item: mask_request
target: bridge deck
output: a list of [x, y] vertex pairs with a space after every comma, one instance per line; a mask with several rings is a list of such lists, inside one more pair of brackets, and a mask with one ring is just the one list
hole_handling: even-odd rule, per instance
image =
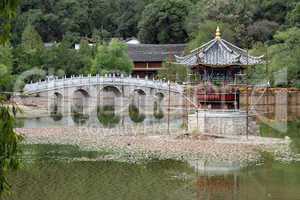
[[86, 76], [88, 77], [80, 76], [76, 77], [74, 76], [67, 78], [65, 77], [61, 79], [48, 79], [44, 81], [40, 81], [35, 83], [26, 84], [24, 88], [24, 94], [31, 94], [48, 91], [58, 89], [72, 87], [84, 86], [103, 85], [111, 85], [132, 86], [143, 87], [147, 88], [151, 88], [168, 91], [169, 90], [176, 93], [182, 93], [183, 89], [182, 86], [175, 83], [170, 84], [161, 80], [151, 80], [146, 78], [144, 79], [130, 77], [119, 76], [121, 77], [109, 76], [102, 76], [96, 75], [98, 76]]

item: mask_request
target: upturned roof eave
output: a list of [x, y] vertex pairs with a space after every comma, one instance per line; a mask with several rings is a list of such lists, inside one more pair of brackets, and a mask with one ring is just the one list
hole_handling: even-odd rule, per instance
[[200, 64], [190, 65], [192, 67], [200, 67], [202, 66], [214, 68], [219, 68], [234, 67], [238, 66], [243, 67], [253, 67], [257, 64], [238, 64], [240, 63], [234, 64], [210, 64], [198, 63]]
[[184, 65], [192, 68], [197, 67], [206, 66], [204, 67], [218, 68], [233, 67], [238, 66], [247, 68], [245, 67], [253, 67], [260, 64], [265, 64], [263, 63], [256, 63], [258, 64], [251, 63], [247, 64], [237, 63], [219, 64], [212, 64], [202, 63], [192, 64], [188, 64], [177, 62], [170, 62], [173, 64], [180, 65]]
[[264, 55], [256, 57], [254, 56], [249, 55], [248, 51], [245, 50], [238, 47], [223, 39], [217, 39], [215, 38], [198, 48], [191, 51], [191, 53], [185, 56], [178, 56], [176, 55], [174, 56], [177, 62], [186, 65], [191, 65], [189, 66], [197, 65], [202, 64], [200, 65], [214, 66], [218, 66], [214, 63], [210, 64], [209, 63], [205, 63], [189, 64], [187, 60], [192, 59], [196, 56], [197, 58], [198, 56], [197, 54], [203, 53], [201, 54], [206, 54], [212, 47], [218, 43], [224, 50], [224, 51], [228, 51], [229, 53], [233, 54], [237, 57], [241, 57], [250, 59], [254, 60], [254, 63], [244, 64], [246, 63], [233, 63], [219, 64], [219, 66], [236, 65], [243, 66], [249, 66], [262, 64], [265, 62], [261, 59], [265, 56]]

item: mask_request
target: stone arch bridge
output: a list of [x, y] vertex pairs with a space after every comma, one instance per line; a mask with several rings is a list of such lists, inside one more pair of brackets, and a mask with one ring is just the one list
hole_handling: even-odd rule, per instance
[[26, 96], [33, 96], [38, 100], [45, 102], [45, 105], [48, 105], [48, 109], [63, 112], [71, 112], [72, 108], [76, 107], [85, 113], [93, 113], [98, 106], [113, 105], [115, 111], [126, 111], [131, 104], [135, 105], [145, 112], [153, 113], [157, 109], [161, 109], [166, 110], [169, 105], [172, 110], [180, 110], [179, 107], [183, 105], [183, 87], [175, 83], [169, 83], [159, 80], [142, 79], [138, 78], [111, 75], [99, 76], [100, 75], [90, 76], [72, 76], [69, 78], [64, 77], [60, 79], [54, 78], [25, 85], [23, 92]]

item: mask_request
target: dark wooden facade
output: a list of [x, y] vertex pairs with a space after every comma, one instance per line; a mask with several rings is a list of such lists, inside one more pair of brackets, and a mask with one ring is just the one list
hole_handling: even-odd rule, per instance
[[175, 59], [174, 55], [183, 55], [186, 44], [165, 44], [161, 45], [155, 44], [128, 44], [128, 51], [129, 57], [133, 60], [134, 64], [134, 67], [132, 75], [135, 76], [143, 77], [147, 76], [150, 78], [152, 78], [156, 76], [158, 71], [161, 69], [164, 61], [172, 61]]

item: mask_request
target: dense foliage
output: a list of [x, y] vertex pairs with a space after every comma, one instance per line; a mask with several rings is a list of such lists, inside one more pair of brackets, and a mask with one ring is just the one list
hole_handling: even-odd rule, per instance
[[157, 0], [147, 6], [144, 10], [138, 27], [139, 31], [138, 35], [141, 41], [145, 43], [172, 43], [185, 42], [188, 35], [184, 27], [185, 18], [189, 11], [190, 7], [190, 2], [185, 0]]
[[[13, 27], [14, 29], [12, 44], [20, 44], [22, 33], [29, 23], [34, 26], [41, 36], [44, 42], [61, 41], [65, 35], [71, 35], [78, 43], [81, 37], [87, 37], [102, 40], [108, 40], [112, 37], [126, 38], [135, 36], [139, 36], [142, 41], [146, 43], [181, 43], [193, 38], [200, 32], [205, 32], [210, 29], [205, 28], [210, 23], [212, 27], [217, 23], [225, 24], [223, 25], [233, 33], [232, 39], [243, 46], [252, 44], [258, 41], [265, 42], [272, 39], [275, 32], [280, 29], [284, 29], [289, 26], [299, 26], [299, 15], [300, 6], [297, 0], [251, 0], [247, 1], [241, 0], [202, 0], [198, 1], [194, 0], [157, 0], [153, 1], [145, 0], [91, 0], [87, 1], [69, 0], [51, 0], [47, 1], [35, 0], [23, 0]], [[213, 33], [207, 31], [208, 36], [212, 36]], [[249, 37], [248, 43], [245, 42], [245, 37]]]
[[184, 66], [182, 65], [178, 65], [167, 62], [166, 61], [163, 65], [163, 67], [158, 73], [158, 78], [160, 79], [164, 79], [176, 82], [181, 82], [179, 83], [185, 82], [187, 81], [188, 73], [190, 73], [188, 69]]
[[9, 90], [12, 86], [12, 82], [13, 78], [12, 73], [12, 64], [13, 66], [12, 57], [12, 48], [9, 47], [5, 45], [6, 46], [0, 46], [0, 91], [9, 91]]
[[[126, 54], [126, 46], [115, 41], [110, 43], [112, 38], [126, 39], [132, 37], [137, 37], [144, 43], [189, 43], [188, 49], [193, 49], [214, 37], [216, 26], [220, 26], [223, 38], [243, 48], [250, 50], [258, 55], [264, 54], [269, 61], [267, 66], [259, 66], [251, 72], [251, 78], [270, 78], [275, 85], [299, 86], [299, 45], [300, 3], [295, 0], [251, 0], [247, 1], [241, 0], [157, 0], [153, 1], [145, 0], [91, 0], [87, 1], [71, 0], [51, 0], [47, 1], [35, 0], [23, 0], [17, 12], [16, 18], [9, 17], [13, 30], [10, 43], [0, 47], [0, 91], [12, 90], [13, 81], [22, 73], [24, 81], [43, 79], [47, 75], [65, 76], [93, 73], [101, 73], [109, 71], [119, 71], [130, 73], [132, 67], [132, 63]], [[288, 80], [284, 83], [276, 81], [276, 72], [286, 70]], [[2, 12], [1, 19], [2, 25], [7, 22], [7, 14]], [[74, 49], [74, 43], [81, 43], [80, 51]], [[10, 8], [15, 11], [16, 7], [13, 2]], [[32, 71], [45, 71], [37, 74]], [[90, 46], [91, 41], [96, 45]], [[160, 75], [169, 70], [165, 69]]]
[[14, 170], [18, 168], [20, 163], [19, 157], [20, 151], [18, 144], [22, 139], [22, 137], [16, 133], [14, 129], [15, 119], [14, 115], [16, 114], [18, 108], [5, 106], [1, 98], [0, 101], [0, 155], [0, 197], [6, 190], [10, 188], [10, 186], [6, 178], [7, 174], [9, 170]]
[[125, 73], [129, 74], [131, 71], [133, 67], [133, 63], [130, 59], [128, 55], [127, 45], [115, 39], [113, 39], [109, 44], [105, 44], [101, 45], [98, 46], [95, 58], [93, 61], [91, 71], [94, 74], [101, 74], [109, 72], [118, 72]]
[[15, 17], [17, 8], [18, 8], [20, 1], [21, 0], [1, 0], [0, 3], [0, 44], [2, 44], [6, 42], [9, 38], [11, 31], [11, 22], [14, 17]]

